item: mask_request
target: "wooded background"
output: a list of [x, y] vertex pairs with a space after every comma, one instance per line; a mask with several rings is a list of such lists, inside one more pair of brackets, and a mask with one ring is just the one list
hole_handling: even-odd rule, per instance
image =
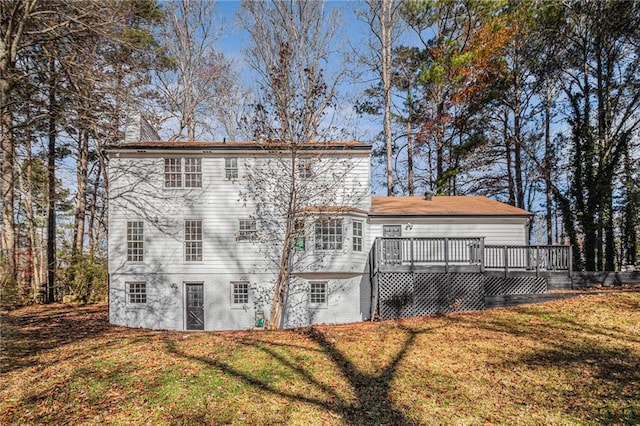
[[[2, 225], [0, 279], [2, 303], [51, 302], [68, 293], [84, 301], [106, 296], [107, 162], [102, 148], [122, 141], [126, 118], [140, 112], [173, 141], [216, 137], [231, 140], [267, 140], [296, 143], [354, 138], [374, 145], [374, 191], [395, 195], [414, 195], [429, 190], [445, 195], [481, 194], [536, 212], [530, 241], [541, 244], [572, 244], [576, 269], [613, 271], [638, 266], [640, 206], [640, 146], [638, 139], [640, 96], [640, 5], [634, 1], [581, 2], [563, 1], [363, 1], [350, 6], [351, 17], [369, 30], [365, 41], [345, 41], [345, 15], [338, 4], [319, 2], [242, 2], [236, 21], [222, 25], [214, 2], [182, 0], [159, 2], [147, 0], [74, 1], [70, 0], [0, 0], [0, 88]], [[230, 26], [248, 35], [246, 46], [242, 46], [243, 62], [223, 52], [217, 43]], [[373, 131], [358, 133], [358, 126], [346, 125], [342, 111], [356, 111], [363, 122], [374, 123]], [[242, 77], [244, 68], [252, 70], [250, 85]]]

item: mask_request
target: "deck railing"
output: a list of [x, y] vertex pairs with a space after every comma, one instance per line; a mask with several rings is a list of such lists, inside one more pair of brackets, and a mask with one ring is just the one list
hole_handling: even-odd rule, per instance
[[485, 245], [484, 254], [484, 264], [487, 269], [520, 269], [533, 270], [556, 271], [570, 271], [572, 267], [571, 251], [569, 246], [555, 246], [537, 245], [533, 246], [497, 245]]
[[407, 267], [443, 265], [447, 270], [450, 266], [463, 265], [474, 265], [481, 269], [554, 271], [572, 271], [570, 246], [528, 246], [506, 245], [484, 245], [484, 238], [398, 238], [380, 237], [375, 240], [372, 256], [376, 267]]
[[483, 238], [391, 238], [385, 237], [376, 239], [375, 248], [377, 254], [376, 258], [384, 265], [400, 265], [455, 264], [469, 264], [480, 265], [482, 260]]

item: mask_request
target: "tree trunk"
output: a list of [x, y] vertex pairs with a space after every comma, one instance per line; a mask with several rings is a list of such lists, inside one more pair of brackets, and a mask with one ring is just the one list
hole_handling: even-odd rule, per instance
[[42, 279], [41, 248], [37, 232], [36, 207], [33, 191], [35, 187], [34, 180], [33, 161], [31, 142], [31, 136], [28, 130], [25, 139], [25, 155], [24, 166], [19, 176], [20, 190], [22, 194], [27, 228], [28, 248], [27, 257], [29, 261], [27, 268], [29, 272], [26, 284], [30, 285], [32, 298], [35, 302], [38, 291], [42, 288]]
[[381, 42], [382, 76], [384, 96], [384, 131], [386, 146], [386, 152], [387, 168], [386, 172], [387, 184], [387, 196], [394, 196], [393, 167], [393, 154], [392, 121], [391, 111], [392, 103], [391, 95], [392, 77], [391, 73], [392, 59], [392, 39], [393, 23], [392, 14], [393, 0], [382, 0], [380, 21], [381, 27]]
[[0, 267], [4, 263], [6, 285], [13, 286], [17, 283], [16, 254], [16, 236], [14, 211], [15, 177], [15, 142], [13, 136], [13, 111], [14, 105], [11, 96], [15, 87], [15, 65], [23, 43], [23, 36], [30, 21], [32, 13], [38, 2], [37, 0], [24, 0], [2, 5], [2, 26], [5, 31], [0, 38], [0, 128], [1, 132], [2, 164], [0, 175], [0, 189], [3, 207], [2, 216], [2, 241], [0, 245]]
[[287, 215], [285, 219], [285, 224], [284, 235], [278, 274], [274, 288], [274, 293], [270, 313], [269, 324], [269, 328], [274, 329], [279, 329], [282, 325], [282, 320], [285, 307], [286, 295], [289, 287], [291, 263], [291, 257], [295, 235], [295, 216], [297, 208], [297, 154], [292, 150], [290, 168], [291, 166], [290, 181], [288, 195]]
[[47, 232], [47, 286], [45, 298], [46, 303], [52, 303], [55, 299], [56, 259], [56, 175], [56, 152], [57, 118], [55, 64], [55, 59], [50, 59], [49, 64], [49, 71], [50, 75], [48, 100], [49, 104], [48, 131], [48, 183]]
[[440, 96], [437, 105], [437, 110], [436, 117], [437, 115], [436, 146], [436, 179], [437, 185], [436, 194], [444, 194], [448, 195], [449, 193], [444, 181], [444, 149], [445, 141], [444, 106], [444, 102]]
[[607, 196], [607, 204], [606, 215], [604, 223], [605, 229], [605, 245], [604, 271], [614, 271], [618, 269], [615, 266], [615, 245], [613, 207], [612, 196]]
[[1, 183], [3, 211], [2, 212], [2, 251], [0, 258], [5, 265], [6, 285], [13, 287], [17, 281], [16, 271], [15, 234], [14, 203], [14, 161], [15, 149], [12, 130], [13, 118], [11, 108], [8, 104], [8, 100], [10, 95], [9, 83], [0, 78], [2, 96], [1, 126], [2, 130], [2, 162]]
[[413, 197], [415, 190], [414, 178], [413, 157], [413, 140], [412, 123], [410, 118], [407, 122], [407, 153], [408, 183], [408, 195]]
[[596, 192], [594, 181], [594, 138], [590, 122], [591, 118], [591, 83], [589, 79], [590, 66], [588, 53], [583, 51], [583, 67], [582, 102], [583, 108], [579, 125], [579, 133], [576, 139], [576, 150], [574, 188], [579, 217], [578, 221], [582, 226], [584, 234], [584, 248], [585, 268], [589, 271], [598, 271], [597, 264], [598, 230], [597, 205], [599, 201]]
[[[514, 137], [513, 141], [514, 165], [515, 187], [515, 206], [521, 208], [525, 209], [524, 200], [524, 190], [522, 166], [522, 146], [521, 113], [520, 90], [518, 83], [516, 83], [515, 92], [514, 119]], [[519, 80], [516, 77], [516, 82]]]
[[516, 206], [516, 192], [514, 180], [513, 176], [511, 139], [508, 132], [508, 124], [509, 116], [507, 111], [505, 108], [504, 115], [503, 135], [505, 146], [505, 150], [506, 170], [507, 174], [508, 196], [508, 204]]
[[629, 147], [627, 146], [624, 153], [624, 186], [626, 194], [626, 202], [624, 208], [624, 220], [622, 240], [623, 262], [629, 265], [635, 265], [637, 260], [637, 250], [640, 245], [638, 239], [638, 222], [640, 219], [640, 190], [635, 183], [633, 177], [633, 168], [632, 159], [629, 152]]
[[93, 261], [95, 257], [95, 245], [99, 235], [96, 229], [96, 220], [97, 210], [98, 194], [100, 186], [101, 177], [100, 162], [98, 164], [98, 169], [95, 173], [95, 179], [91, 196], [91, 204], [89, 209], [88, 232], [88, 252], [89, 258]]
[[76, 172], [77, 180], [77, 185], [74, 230], [74, 243], [72, 251], [74, 260], [83, 253], [85, 226], [87, 189], [88, 169], [89, 145], [89, 129], [82, 129], [79, 135]]
[[552, 246], [553, 242], [552, 203], [552, 180], [551, 172], [552, 170], [552, 150], [550, 126], [551, 118], [551, 87], [547, 77], [545, 80], [546, 89], [545, 93], [544, 112], [544, 122], [545, 130], [544, 137], [545, 143], [544, 166], [545, 191], [546, 205], [546, 224], [547, 244]]

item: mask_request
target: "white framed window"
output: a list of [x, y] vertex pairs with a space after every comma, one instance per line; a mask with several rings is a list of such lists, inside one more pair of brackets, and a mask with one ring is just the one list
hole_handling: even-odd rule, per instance
[[237, 240], [240, 241], [251, 241], [256, 239], [257, 235], [257, 224], [255, 219], [239, 219], [238, 223], [238, 227]]
[[165, 178], [165, 187], [170, 188], [178, 188], [182, 187], [182, 162], [181, 158], [165, 158], [164, 172]]
[[225, 178], [229, 180], [237, 179], [238, 177], [238, 159], [234, 157], [232, 158], [225, 158]]
[[305, 229], [304, 220], [299, 219], [294, 222], [294, 232], [295, 236], [294, 245], [294, 250], [297, 252], [301, 252], [306, 250]]
[[198, 188], [202, 187], [202, 173], [201, 158], [184, 158], [184, 186], [187, 188]]
[[184, 257], [186, 262], [197, 262], [202, 261], [202, 220], [184, 220]]
[[342, 250], [343, 246], [343, 230], [342, 228], [343, 220], [339, 218], [335, 219], [318, 219], [315, 223], [315, 249], [320, 251], [337, 250]]
[[146, 282], [125, 282], [126, 290], [126, 301], [128, 305], [142, 305], [147, 303]]
[[238, 281], [236, 282], [231, 282], [231, 303], [232, 307], [243, 307], [249, 303], [249, 281]]
[[313, 175], [312, 170], [312, 162], [308, 159], [299, 159], [297, 162], [297, 167], [298, 177], [301, 179], [311, 179]]
[[355, 219], [352, 223], [352, 250], [356, 252], [363, 252], [363, 222]]
[[201, 158], [193, 157], [189, 158], [165, 158], [164, 174], [165, 176], [165, 188], [198, 188], [202, 187], [202, 171]]
[[320, 307], [327, 306], [327, 287], [328, 285], [326, 281], [309, 281], [309, 304], [316, 307]]
[[127, 241], [127, 261], [136, 262], [142, 262], [144, 259], [144, 244], [143, 221], [128, 221], [126, 233]]

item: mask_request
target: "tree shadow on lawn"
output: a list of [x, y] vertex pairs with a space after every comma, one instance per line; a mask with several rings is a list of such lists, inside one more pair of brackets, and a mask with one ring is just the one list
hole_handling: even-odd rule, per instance
[[107, 316], [107, 309], [104, 303], [88, 305], [79, 305], [59, 304], [40, 306], [32, 306], [2, 314], [0, 319], [1, 329], [2, 350], [0, 354], [0, 370], [4, 372], [12, 371], [33, 365], [37, 361], [36, 357], [42, 352], [90, 338], [94, 338], [116, 328], [109, 324]]
[[111, 411], [116, 411], [137, 397], [130, 383], [136, 365], [122, 365], [105, 372], [96, 367], [89, 367], [83, 362], [79, 362], [83, 366], [74, 370], [71, 375], [62, 377], [45, 386], [38, 384], [26, 389], [20, 400], [6, 406], [0, 413], [0, 424], [49, 424], [53, 425], [106, 423]]
[[578, 412], [575, 414], [585, 414], [588, 420], [594, 420], [601, 424], [640, 424], [640, 358], [626, 348], [607, 348], [599, 346], [596, 342], [589, 342], [593, 344], [581, 345], [567, 344], [548, 348], [503, 362], [500, 367], [507, 369], [525, 366], [531, 369], [561, 368], [566, 370], [585, 369], [592, 372], [569, 384], [580, 389], [564, 391], [562, 397], [568, 401], [578, 399], [572, 406], [564, 408], [568, 412]]
[[[640, 353], [637, 347], [640, 342], [636, 335], [617, 327], [594, 326], [559, 311], [554, 313], [542, 312], [536, 308], [523, 307], [517, 310], [518, 316], [530, 319], [514, 323], [512, 316], [474, 316], [454, 315], [447, 318], [449, 322], [477, 328], [494, 333], [502, 333], [541, 344], [542, 348], [522, 352], [517, 355], [505, 353], [501, 360], [496, 356], [494, 364], [499, 370], [512, 371], [524, 369], [540, 371], [540, 378], [544, 377], [546, 369], [562, 368], [576, 380], [566, 384], [572, 386], [562, 392], [562, 401], [574, 401], [562, 408], [567, 412], [601, 424], [640, 424]], [[536, 393], [547, 395], [550, 389], [537, 389]], [[637, 310], [637, 306], [630, 305], [626, 307]]]
[[223, 361], [204, 356], [196, 356], [188, 354], [178, 348], [175, 341], [168, 336], [164, 338], [167, 352], [175, 356], [199, 362], [209, 367], [216, 368], [248, 385], [273, 395], [315, 406], [340, 416], [345, 424], [371, 425], [376, 424], [409, 425], [417, 423], [395, 407], [391, 399], [392, 383], [399, 364], [414, 344], [417, 336], [431, 330], [427, 329], [416, 330], [399, 324], [398, 329], [404, 333], [402, 344], [390, 361], [376, 375], [363, 372], [342, 352], [331, 341], [323, 331], [315, 327], [306, 328], [294, 332], [307, 338], [317, 346], [319, 352], [324, 353], [344, 377], [355, 394], [355, 398], [344, 398], [331, 386], [315, 377], [313, 371], [279, 353], [276, 349], [280, 344], [257, 340], [243, 339], [241, 344], [261, 351], [276, 361], [307, 384], [311, 385], [327, 396], [323, 398], [303, 395], [290, 390], [281, 389], [267, 380], [258, 378], [256, 372], [248, 369], [241, 369]]

